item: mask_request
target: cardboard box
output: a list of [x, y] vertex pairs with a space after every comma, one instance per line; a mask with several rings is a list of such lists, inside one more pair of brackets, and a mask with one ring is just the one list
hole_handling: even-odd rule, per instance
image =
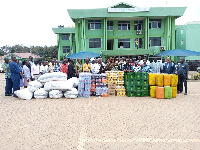
[[117, 91], [114, 89], [108, 89], [108, 93], [113, 93]]
[[108, 92], [108, 97], [115, 96], [115, 92]]
[[116, 84], [108, 84], [108, 89], [115, 89], [116, 88]]

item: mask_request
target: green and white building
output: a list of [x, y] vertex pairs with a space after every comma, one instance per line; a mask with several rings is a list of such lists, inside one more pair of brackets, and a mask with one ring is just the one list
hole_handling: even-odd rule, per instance
[[[62, 59], [64, 56], [82, 51], [87, 51], [102, 54], [102, 57], [119, 56], [125, 56], [125, 57], [137, 55], [142, 55], [146, 54], [149, 56], [158, 53], [163, 50], [175, 49], [175, 20], [183, 15], [187, 7], [138, 7], [121, 2], [108, 8], [90, 9], [68, 9], [69, 15], [75, 24], [75, 28], [67, 28], [63, 27], [53, 28], [53, 32], [57, 34], [58, 46], [59, 47], [58, 54], [58, 60]], [[138, 42], [138, 50], [136, 44]]]
[[[190, 50], [200, 52], [200, 42], [199, 38], [200, 34], [200, 22], [190, 22], [184, 25], [177, 25], [176, 28], [176, 48], [179, 49]], [[200, 60], [200, 56], [191, 56], [184, 58], [187, 60]]]

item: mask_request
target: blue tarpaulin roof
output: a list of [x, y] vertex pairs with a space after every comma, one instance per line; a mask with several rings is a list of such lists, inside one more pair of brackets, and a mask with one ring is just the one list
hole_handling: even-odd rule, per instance
[[167, 50], [157, 54], [154, 56], [200, 56], [200, 52], [192, 51], [188, 50], [174, 49], [172, 50]]
[[79, 59], [93, 58], [100, 57], [100, 54], [95, 53], [91, 52], [83, 51], [84, 52], [80, 52], [73, 54], [72, 54], [68, 56], [65, 57], [67, 58], [76, 59], [81, 58]]

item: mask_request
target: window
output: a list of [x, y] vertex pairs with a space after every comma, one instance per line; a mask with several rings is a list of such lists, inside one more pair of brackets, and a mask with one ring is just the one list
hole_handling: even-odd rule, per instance
[[118, 30], [130, 30], [130, 21], [118, 21]]
[[149, 22], [149, 29], [157, 28], [161, 28], [161, 21], [162, 23], [161, 19], [150, 19]]
[[70, 35], [68, 34], [62, 34], [62, 40], [69, 40]]
[[101, 20], [88, 20], [88, 30], [92, 30], [101, 29]]
[[181, 34], [183, 34], [183, 29], [181, 29]]
[[70, 53], [70, 46], [63, 46], [63, 53]]
[[[135, 48], [138, 48], [136, 47], [141, 48], [142, 48], [142, 38], [135, 38]], [[137, 43], [138, 43], [138, 44], [137, 45]]]
[[181, 40], [181, 45], [183, 45], [183, 40]]
[[130, 39], [118, 39], [118, 48], [130, 48]]
[[149, 37], [149, 43], [150, 47], [159, 46], [161, 46], [161, 37]]
[[90, 38], [89, 41], [89, 48], [101, 48], [101, 38]]
[[113, 31], [113, 21], [108, 21], [107, 24], [107, 30], [109, 31]]
[[134, 30], [142, 30], [142, 25], [143, 21], [135, 21], [134, 24]]

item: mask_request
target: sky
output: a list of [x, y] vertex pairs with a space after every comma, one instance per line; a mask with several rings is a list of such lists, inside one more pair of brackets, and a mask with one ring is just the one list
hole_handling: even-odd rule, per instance
[[67, 9], [78, 9], [101, 8], [106, 8], [120, 2], [124, 2], [135, 6], [142, 7], [178, 7], [186, 6], [187, 8], [184, 14], [181, 18], [176, 19], [176, 24], [179, 25], [194, 21], [200, 21], [200, 0], [111, 0], [113, 1], [105, 0], [44, 0], [0, 0], [0, 46], [10, 45], [21, 44], [28, 46], [46, 46], [57, 45], [57, 37], [51, 29], [59, 25], [63, 25], [66, 27], [73, 26], [73, 23], [68, 14]]

